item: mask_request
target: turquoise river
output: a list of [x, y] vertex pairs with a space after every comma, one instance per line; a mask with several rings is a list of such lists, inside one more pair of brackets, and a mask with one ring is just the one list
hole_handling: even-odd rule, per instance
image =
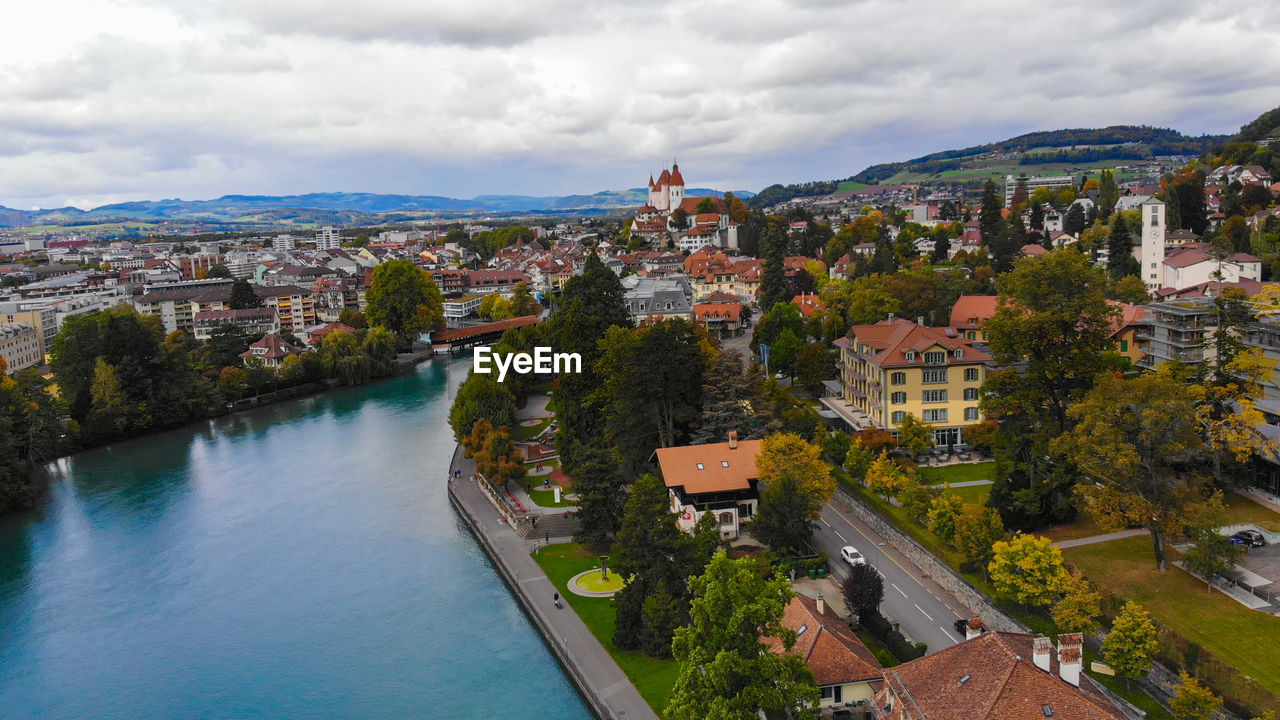
[[446, 420], [450, 399], [468, 364], [436, 360], [405, 375], [80, 453], [51, 465], [50, 499], [38, 510], [0, 521], [0, 717], [85, 720], [192, 719], [501, 718], [586, 720], [587, 709], [478, 546], [448, 505], [444, 484], [454, 444]]

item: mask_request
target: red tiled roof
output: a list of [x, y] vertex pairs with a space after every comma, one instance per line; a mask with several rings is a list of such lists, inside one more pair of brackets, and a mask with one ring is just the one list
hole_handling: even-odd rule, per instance
[[[786, 607], [781, 622], [782, 626], [799, 634], [790, 652], [803, 658], [812, 671], [819, 686], [875, 681], [883, 678], [884, 668], [862, 642], [835, 613], [829, 604], [823, 613], [818, 612], [816, 601], [802, 595], [795, 595]], [[783, 653], [782, 641], [766, 636], [762, 641], [771, 652]]]
[[739, 322], [743, 307], [740, 303], [718, 302], [716, 303], [695, 303], [692, 308], [697, 321], [704, 322], [708, 320], [725, 320], [733, 322]]
[[998, 300], [997, 296], [973, 295], [962, 295], [957, 300], [953, 307], [950, 317], [950, 327], [961, 329], [974, 329], [979, 328], [994, 315], [998, 307]]
[[742, 490], [750, 488], [750, 480], [758, 478], [756, 459], [761, 450], [762, 440], [739, 440], [737, 449], [730, 449], [729, 443], [721, 443], [663, 448], [656, 451], [662, 475], [668, 488], [683, 487], [686, 493], [694, 494]]
[[[989, 355], [971, 347], [958, 338], [951, 338], [942, 330], [925, 327], [900, 318], [895, 318], [872, 325], [855, 325], [849, 333], [858, 344], [868, 346], [872, 352], [867, 354], [867, 361], [879, 367], [923, 366], [923, 352], [940, 349], [946, 352], [948, 364], [955, 362], [970, 364], [984, 362], [991, 359]], [[906, 360], [906, 352], [914, 352], [916, 358], [914, 362]], [[958, 349], [961, 353], [961, 359], [955, 360], [953, 353]]]
[[1048, 673], [1033, 663], [1035, 635], [1019, 633], [991, 632], [884, 671], [886, 688], [876, 702], [883, 708], [883, 698], [890, 689], [900, 700], [890, 717], [929, 720], [1027, 720], [1047, 717], [1049, 707], [1055, 720], [1124, 720], [1126, 716], [1091, 679], [1081, 673], [1081, 685], [1077, 688], [1061, 678], [1057, 654], [1050, 651]]
[[1021, 253], [1026, 256], [1035, 256], [1046, 255], [1049, 251], [1040, 245], [1036, 244], [1025, 244], [1020, 250]]

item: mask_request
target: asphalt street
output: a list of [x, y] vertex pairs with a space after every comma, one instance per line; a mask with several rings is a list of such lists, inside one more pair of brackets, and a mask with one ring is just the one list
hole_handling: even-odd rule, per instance
[[963, 635], [956, 634], [953, 624], [957, 619], [971, 615], [966, 609], [906, 558], [891, 547], [867, 525], [840, 507], [837, 501], [823, 508], [816, 537], [821, 548], [831, 559], [834, 574], [841, 582], [847, 575], [850, 567], [839, 555], [842, 546], [851, 545], [858, 549], [872, 566], [879, 570], [884, 580], [884, 596], [881, 606], [881, 614], [900, 623], [902, 633], [913, 641], [925, 642], [930, 653], [963, 641]]

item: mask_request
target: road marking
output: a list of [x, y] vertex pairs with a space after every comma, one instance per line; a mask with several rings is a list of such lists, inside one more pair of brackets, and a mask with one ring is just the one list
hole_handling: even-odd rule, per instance
[[939, 625], [939, 629], [951, 639], [956, 642], [960, 642], [960, 640], [954, 636], [951, 632], [940, 626]]
[[934, 619], [917, 604], [914, 606], [923, 614], [924, 614], [927, 619], [932, 622]]
[[848, 542], [845, 537], [838, 532], [833, 529], [834, 534], [843, 542], [848, 545]]
[[830, 529], [832, 527], [829, 522], [826, 521], [825, 518], [821, 518], [821, 522]]
[[910, 597], [903, 591], [894, 583], [890, 582], [891, 586], [901, 594], [905, 599]]

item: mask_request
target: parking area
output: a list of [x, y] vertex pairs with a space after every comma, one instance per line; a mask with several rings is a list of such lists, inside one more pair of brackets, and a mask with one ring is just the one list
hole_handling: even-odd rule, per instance
[[1272, 581], [1272, 585], [1266, 588], [1279, 591], [1274, 582], [1280, 579], [1280, 544], [1271, 543], [1264, 546], [1248, 549], [1245, 556], [1240, 565], [1249, 571], [1255, 574]]

